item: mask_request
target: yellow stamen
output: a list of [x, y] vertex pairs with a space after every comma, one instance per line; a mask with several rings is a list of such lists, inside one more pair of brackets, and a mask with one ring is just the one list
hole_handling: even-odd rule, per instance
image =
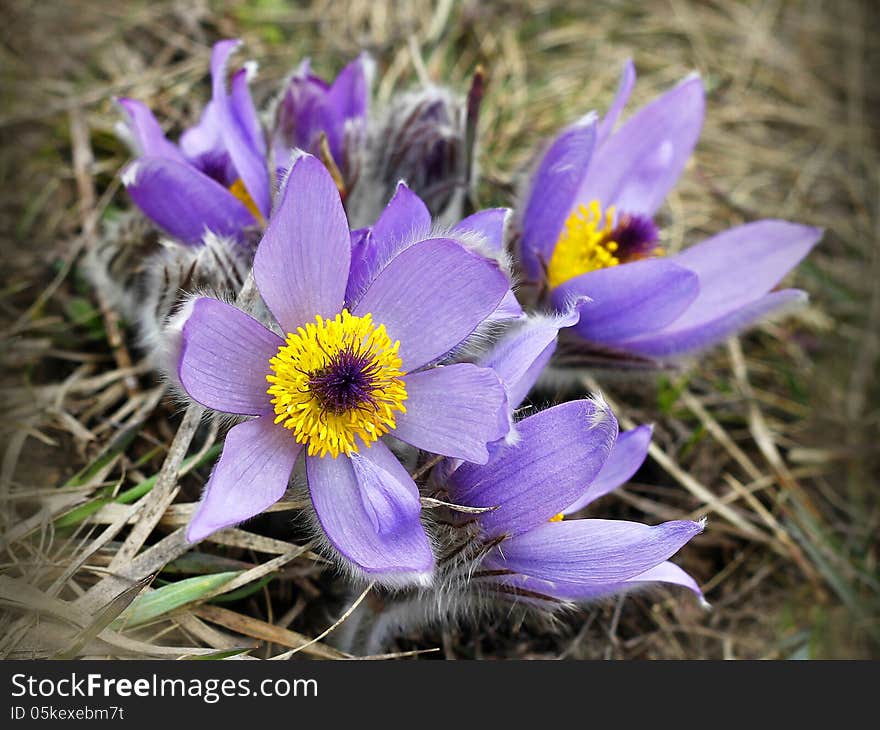
[[[269, 363], [272, 374], [267, 375], [268, 389], [276, 416], [274, 420], [293, 432], [297, 442], [307, 444], [308, 454], [321, 456], [358, 453], [359, 441], [367, 446], [396, 427], [395, 414], [407, 412], [403, 403], [407, 398], [398, 341], [392, 343], [383, 325], [374, 326], [371, 314], [355, 316], [344, 310], [332, 320], [316, 316], [316, 322], [308, 324], [287, 335], [286, 341]], [[352, 401], [352, 392], [358, 397]]]
[[343, 201], [345, 201], [346, 195], [346, 189], [343, 175], [332, 155], [326, 133], [322, 131], [319, 137], [319, 154], [321, 161], [332, 177]]
[[550, 287], [554, 288], [575, 277], [594, 270], [614, 266], [621, 263], [615, 254], [619, 245], [611, 238], [614, 228], [615, 209], [612, 205], [604, 214], [598, 201], [592, 200], [588, 206], [580, 205], [567, 218], [548, 265], [547, 276]]
[[242, 202], [253, 216], [261, 225], [266, 222], [252, 197], [248, 191], [242, 179], [239, 178], [228, 188], [232, 195]]
[[563, 521], [564, 517], [564, 513], [559, 513], [549, 519], [549, 522], [559, 522]]

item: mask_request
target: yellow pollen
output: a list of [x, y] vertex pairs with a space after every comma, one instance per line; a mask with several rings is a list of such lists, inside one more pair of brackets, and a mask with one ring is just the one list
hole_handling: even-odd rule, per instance
[[265, 223], [265, 221], [255, 202], [246, 187], [242, 179], [239, 178], [228, 188], [232, 195], [244, 204], [248, 210], [261, 225]]
[[559, 513], [549, 519], [549, 522], [559, 522], [563, 521], [564, 517], [564, 513]]
[[611, 238], [614, 228], [615, 209], [612, 205], [604, 214], [598, 201], [592, 200], [588, 206], [581, 204], [569, 216], [566, 220], [548, 265], [547, 277], [550, 287], [554, 288], [575, 277], [594, 270], [615, 266], [621, 262], [615, 255], [619, 245]]
[[344, 310], [332, 320], [316, 316], [316, 322], [308, 324], [287, 335], [285, 343], [269, 363], [272, 373], [267, 375], [268, 389], [276, 416], [275, 422], [292, 431], [299, 443], [307, 444], [307, 454], [320, 456], [358, 453], [359, 440], [367, 446], [396, 427], [395, 414], [407, 412], [403, 403], [407, 398], [398, 340], [392, 343], [383, 325], [374, 326], [371, 314], [355, 316]]

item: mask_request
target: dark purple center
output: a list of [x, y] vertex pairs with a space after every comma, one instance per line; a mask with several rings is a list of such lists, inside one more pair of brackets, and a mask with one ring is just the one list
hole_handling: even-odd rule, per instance
[[206, 175], [227, 188], [233, 184], [238, 177], [229, 155], [225, 150], [212, 149], [204, 152], [200, 154], [192, 160], [194, 166]]
[[372, 391], [376, 388], [379, 367], [368, 354], [359, 351], [352, 346], [348, 346], [333, 355], [324, 367], [310, 375], [309, 386], [310, 391], [326, 411], [339, 415], [358, 409], [376, 409], [376, 401]]
[[615, 254], [622, 263], [642, 259], [651, 255], [657, 247], [659, 239], [659, 230], [651, 218], [645, 215], [622, 213], [619, 218], [617, 223], [609, 238], [618, 244]]

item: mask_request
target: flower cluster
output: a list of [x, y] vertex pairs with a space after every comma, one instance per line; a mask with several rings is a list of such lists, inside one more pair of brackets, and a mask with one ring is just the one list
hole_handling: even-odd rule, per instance
[[[430, 86], [397, 93], [384, 108], [370, 111], [374, 63], [365, 52], [343, 68], [331, 84], [312, 73], [308, 59], [302, 62], [261, 112], [254, 102], [250, 87], [258, 68], [252, 60], [230, 74], [231, 60], [241, 42], [224, 39], [213, 46], [210, 65], [212, 95], [197, 124], [183, 132], [176, 144], [167, 138], [155, 116], [143, 102], [125, 97], [116, 100], [123, 116], [116, 128], [136, 156], [121, 172], [121, 180], [142, 216], [126, 215], [111, 224], [99, 246], [90, 251], [85, 273], [137, 328], [144, 345], [163, 359], [161, 332], [187, 292], [199, 291], [225, 298], [234, 297], [252, 265], [255, 249], [266, 227], [295, 149], [306, 151], [320, 159], [331, 174], [351, 220], [359, 226], [372, 225], [403, 179], [428, 205], [425, 217], [436, 214], [451, 223], [459, 217], [472, 180], [467, 163], [474, 155], [466, 147], [467, 116], [464, 99], [445, 88]], [[144, 232], [144, 218], [155, 228]]]
[[[264, 116], [258, 113], [249, 92], [254, 66], [228, 72], [236, 41], [221, 41], [211, 54], [212, 97], [199, 122], [172, 144], [141, 102], [120, 99], [138, 156], [121, 174], [132, 200], [159, 231], [164, 251], [147, 258], [138, 308], [152, 310], [140, 321], [146, 340], [161, 349], [171, 379], [190, 400], [236, 419], [186, 534], [191, 543], [255, 516], [289, 493], [301, 492], [320, 549], [354, 580], [368, 580], [399, 591], [384, 613], [352, 624], [364, 646], [378, 650], [393, 632], [417, 623], [472, 616], [486, 606], [508, 603], [549, 610], [659, 582], [683, 586], [703, 599], [696, 581], [669, 559], [705, 526], [683, 519], [655, 525], [582, 517], [583, 509], [633, 476], [647, 455], [652, 429], [646, 425], [619, 433], [616, 417], [599, 395], [577, 397], [521, 418], [520, 406], [548, 370], [597, 365], [659, 367], [702, 350], [770, 313], [805, 300], [803, 291], [773, 289], [821, 237], [816, 229], [776, 220], [747, 223], [676, 253], [666, 251], [658, 211], [696, 146], [705, 108], [700, 77], [689, 77], [617, 126], [636, 78], [628, 64], [615, 99], [603, 118], [592, 112], [561, 132], [538, 160], [515, 211], [494, 207], [461, 218], [464, 194], [474, 175], [468, 141], [476, 93], [465, 104], [448, 90], [434, 87], [401, 94], [379, 113], [369, 109], [373, 62], [363, 53], [328, 84], [303, 61]], [[259, 298], [239, 306], [229, 303], [251, 278]], [[97, 262], [95, 281], [120, 283], [119, 273]]]

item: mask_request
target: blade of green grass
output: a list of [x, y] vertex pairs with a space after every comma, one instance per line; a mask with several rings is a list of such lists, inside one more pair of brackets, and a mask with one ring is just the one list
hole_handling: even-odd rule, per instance
[[125, 431], [112, 441], [109, 446], [105, 449], [91, 462], [84, 467], [65, 483], [61, 488], [78, 488], [86, 485], [98, 476], [122, 453], [127, 449], [137, 434], [140, 427], [136, 427]]
[[209, 601], [212, 603], [224, 603], [233, 602], [247, 597], [259, 591], [274, 579], [277, 575], [270, 574], [259, 580], [241, 587], [228, 593], [216, 596]]
[[197, 601], [203, 596], [240, 575], [243, 571], [229, 571], [210, 575], [189, 578], [167, 585], [145, 594], [140, 595], [113, 623], [113, 627], [118, 630], [129, 628], [149, 622], [190, 603]]
[[[69, 527], [77, 524], [98, 511], [105, 505], [114, 502], [122, 504], [130, 504], [138, 500], [152, 490], [156, 483], [158, 477], [158, 473], [113, 497], [106, 495], [97, 497], [77, 507], [56, 519], [55, 524], [56, 528]], [[222, 444], [216, 444], [209, 449], [200, 458], [195, 456], [184, 461], [181, 467], [180, 473], [184, 474], [216, 458], [222, 450]]]

